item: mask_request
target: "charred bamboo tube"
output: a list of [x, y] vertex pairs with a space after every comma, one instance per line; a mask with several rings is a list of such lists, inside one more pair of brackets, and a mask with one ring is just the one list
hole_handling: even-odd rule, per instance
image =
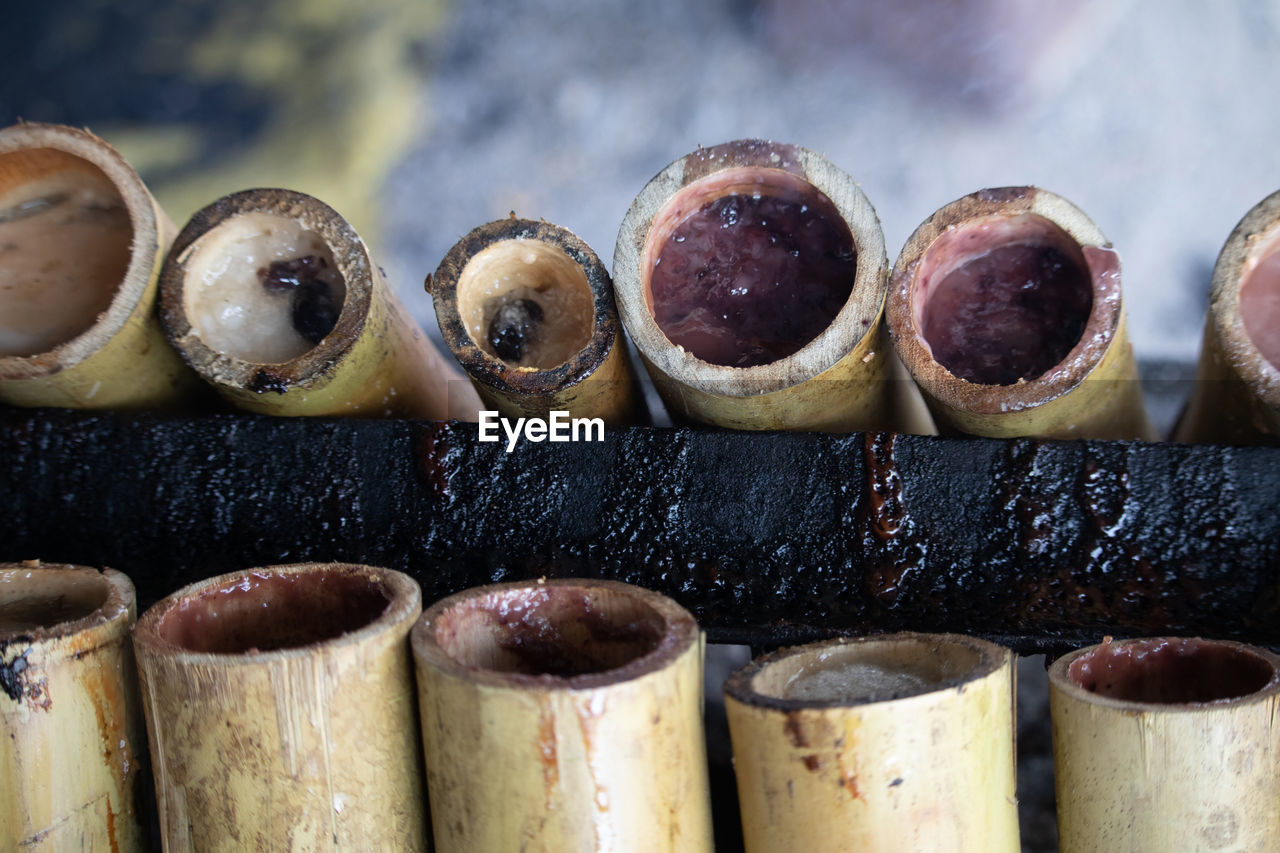
[[1109, 641], [1057, 659], [1049, 671], [1060, 845], [1062, 852], [1109, 850], [1147, 851], [1274, 850], [1280, 834], [1280, 768], [1280, 731], [1274, 724], [1280, 692], [1280, 656], [1235, 642], [1179, 638]]
[[88, 132], [58, 125], [22, 123], [0, 130], [0, 402], [26, 406], [146, 409], [171, 405], [201, 386], [166, 342], [155, 311], [160, 266], [176, 230], [132, 168], [111, 146]]
[[1213, 271], [1210, 300], [1195, 391], [1174, 434], [1175, 440], [1189, 442], [1242, 443], [1280, 443], [1280, 192], [1275, 192], [1250, 210], [1232, 231], [1220, 253]]
[[360, 237], [344, 219], [324, 203], [300, 193], [277, 189], [252, 189], [226, 196], [195, 214], [177, 237], [161, 275], [161, 315], [167, 335], [184, 359], [229, 402], [248, 411], [277, 415], [337, 415], [475, 419], [478, 403], [471, 388], [434, 348], [391, 290]]
[[144, 851], [150, 848], [141, 790], [145, 777], [145, 740], [129, 632], [135, 616], [134, 587], [120, 572], [34, 562], [0, 565], [0, 769], [0, 848], [7, 850], [79, 850]]
[[674, 161], [643, 188], [627, 213], [618, 236], [613, 266], [619, 313], [672, 417], [741, 429], [807, 429], [831, 431], [883, 428], [928, 431], [929, 425], [893, 423], [894, 385], [913, 394], [910, 384], [891, 381], [891, 354], [881, 320], [887, 272], [883, 233], [873, 207], [852, 178], [818, 154], [800, 147], [745, 139], [697, 151]]
[[648, 422], [641, 392], [626, 354], [609, 275], [593, 250], [570, 230], [548, 223], [513, 218], [478, 226], [451, 249], [428, 282], [443, 338], [473, 383], [484, 405], [508, 417], [543, 416], [556, 409], [575, 417], [598, 418], [613, 426]]
[[1145, 413], [1122, 301], [1119, 258], [1092, 220], [1064, 198], [1033, 186], [982, 190], [947, 204], [919, 226], [906, 243], [894, 267], [886, 312], [896, 352], [920, 387], [940, 430], [1001, 438], [1024, 436], [1119, 439], [1154, 438]]
[[482, 586], [445, 599], [428, 609], [412, 633], [436, 848], [441, 853], [529, 850], [568, 851], [590, 850], [711, 851], [712, 841], [702, 710], [703, 639], [694, 618], [673, 602], [655, 593], [618, 582], [586, 580], [548, 580], [544, 582]]
[[424, 798], [408, 633], [421, 610], [420, 589], [410, 577], [389, 570], [346, 564], [305, 564], [270, 567], [220, 576], [185, 587], [149, 609], [139, 621], [134, 635], [155, 778], [162, 838], [166, 850], [423, 850], [427, 847]]
[[1008, 650], [985, 641], [954, 635], [901, 634], [826, 641], [767, 654], [732, 675], [724, 686], [747, 853], [778, 851], [1018, 851], [1019, 840], [1015, 793], [1013, 656]]

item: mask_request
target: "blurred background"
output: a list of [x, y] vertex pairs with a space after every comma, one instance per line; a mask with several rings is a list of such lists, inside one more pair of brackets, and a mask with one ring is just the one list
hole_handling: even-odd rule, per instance
[[1135, 345], [1143, 359], [1195, 360], [1213, 260], [1233, 225], [1251, 205], [1280, 186], [1280, 117], [1273, 94], [1280, 82], [1280, 4], [1063, 0], [1054, 4], [999, 0], [704, 0], [700, 2], [596, 0], [449, 3], [442, 0], [177, 0], [85, 0], [15, 6], [0, 34], [0, 123], [20, 118], [88, 125], [132, 159], [177, 224], [222, 193], [253, 186], [287, 186], [327, 200], [355, 224], [425, 328], [436, 329], [422, 281], [461, 234], [510, 210], [576, 230], [609, 264], [618, 225], [635, 194], [663, 165], [694, 148], [750, 135], [797, 143], [824, 153], [859, 181], [881, 215], [891, 259], [917, 224], [945, 202], [982, 187], [1034, 183], [1069, 197], [1091, 215], [1120, 251]]
[[[359, 230], [424, 329], [438, 333], [422, 283], [454, 242], [474, 226], [509, 213], [556, 222], [578, 232], [610, 265], [617, 228], [636, 193], [665, 164], [695, 148], [742, 137], [767, 137], [819, 150], [858, 180], [880, 214], [891, 260], [916, 226], [944, 203], [980, 188], [1032, 183], [1065, 195], [1092, 216], [1120, 252], [1133, 339], [1146, 368], [1171, 363], [1184, 374], [1196, 358], [1213, 262], [1227, 235], [1246, 210], [1280, 186], [1280, 2], [951, 0], [709, 0], [689, 5], [667, 0], [539, 0], [464, 4], [432, 0], [171, 0], [82, 0], [11, 5], [0, 38], [0, 125], [22, 118], [88, 126], [130, 157], [177, 224], [222, 194], [253, 186], [283, 186], [316, 195], [342, 212]], [[1052, 770], [1042, 661], [1027, 659], [1020, 668], [1020, 794], [1026, 850], [1054, 850]], [[721, 716], [709, 707], [714, 776], [732, 785]], [[708, 681], [711, 698], [730, 667], [746, 661], [746, 648], [713, 653]], [[732, 787], [716, 826], [722, 849], [735, 850]], [[1156, 417], [1167, 425], [1177, 402]]]

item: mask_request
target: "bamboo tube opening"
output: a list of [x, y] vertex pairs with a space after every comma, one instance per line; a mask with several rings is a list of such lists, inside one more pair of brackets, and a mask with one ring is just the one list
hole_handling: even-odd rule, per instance
[[1276, 443], [1280, 438], [1280, 230], [1280, 192], [1275, 192], [1251, 208], [1229, 234], [1214, 265], [1209, 303], [1195, 391], [1173, 434], [1173, 440], [1239, 444]]
[[610, 275], [594, 251], [573, 232], [551, 223], [512, 218], [482, 224], [456, 242], [427, 281], [442, 336], [488, 408], [496, 409], [507, 417], [544, 416], [551, 410], [566, 410], [574, 417], [599, 417], [610, 424], [647, 422], [641, 395], [625, 351]]
[[762, 666], [750, 680], [750, 689], [763, 696], [809, 703], [864, 704], [908, 697], [956, 686], [972, 679], [985, 676], [1002, 662], [996, 657], [968, 644], [942, 643], [933, 638], [898, 638], [851, 644], [824, 645], [779, 658]]
[[457, 666], [482, 669], [493, 674], [575, 680], [585, 676], [600, 676], [627, 667], [650, 663], [644, 658], [679, 641], [688, 643], [690, 619], [673, 620], [673, 614], [659, 609], [651, 600], [624, 586], [549, 582], [539, 585], [490, 588], [479, 595], [455, 600], [446, 607], [427, 610], [432, 623], [431, 642]]
[[332, 251], [321, 235], [293, 219], [269, 213], [251, 213], [225, 220], [199, 237], [190, 249], [183, 305], [195, 334], [213, 350], [246, 361], [272, 364], [290, 361], [308, 352], [333, 329], [345, 300], [346, 287]]
[[899, 634], [882, 637], [844, 638], [781, 650], [761, 657], [733, 675], [725, 684], [725, 692], [743, 704], [772, 708], [835, 707], [869, 704], [915, 696], [953, 688], [988, 676], [1008, 663], [1008, 652], [997, 645], [958, 635], [927, 635]]
[[1065, 438], [1151, 438], [1123, 313], [1119, 256], [1087, 215], [1064, 198], [1033, 186], [982, 190], [944, 205], [912, 233], [894, 266], [886, 311], [896, 352], [925, 395], [939, 425], [955, 431], [998, 437], [1029, 435]]
[[235, 655], [296, 648], [322, 643], [365, 629], [388, 613], [396, 594], [385, 576], [346, 566], [337, 565], [305, 571], [259, 571], [225, 577], [218, 582], [206, 584], [170, 601], [152, 623], [156, 635], [167, 643], [190, 652]]
[[1092, 275], [1080, 244], [1056, 224], [1034, 213], [1007, 217], [987, 217], [966, 221], [943, 233], [926, 251], [913, 275], [912, 316], [933, 358], [957, 378], [977, 384], [1006, 385], [1037, 378], [1063, 361], [1080, 340], [1093, 308]]
[[585, 579], [545, 579], [535, 582], [499, 584], [462, 591], [429, 607], [412, 631], [411, 642], [417, 669], [424, 753], [437, 851], [582, 850], [709, 851], [712, 847], [703, 717], [702, 635], [693, 617], [670, 598], [620, 582]]
[[547, 370], [561, 366], [586, 346], [593, 335], [595, 310], [592, 291], [583, 268], [558, 247], [536, 239], [518, 238], [493, 243], [469, 258], [457, 280], [457, 308], [469, 337], [487, 354], [511, 366]]
[[312, 563], [257, 568], [211, 578], [182, 588], [149, 608], [137, 622], [134, 641], [154, 768], [162, 838], [166, 850], [288, 849], [295, 850], [427, 850], [424, 792], [414, 714], [414, 681], [407, 637], [422, 608], [418, 583], [403, 573], [365, 565]]
[[[0, 130], [0, 378], [4, 399], [24, 405], [142, 405], [174, 397], [183, 386], [177, 359], [166, 352], [151, 353], [157, 341], [150, 341], [151, 309], [155, 274], [168, 241], [170, 225], [131, 166], [113, 148], [86, 131], [59, 125], [20, 123]], [[136, 370], [122, 380], [102, 366], [133, 347], [128, 355]], [[72, 370], [95, 356], [100, 356], [81, 370]]]
[[1157, 638], [1103, 643], [1073, 656], [1064, 666], [1063, 673], [1069, 682], [1082, 690], [1117, 701], [1147, 704], [1196, 705], [1226, 702], [1245, 697], [1280, 683], [1280, 673], [1273, 661], [1244, 646], [1195, 638]]
[[1280, 815], [1273, 805], [1280, 797], [1280, 775], [1276, 771], [1280, 734], [1274, 722], [1280, 698], [1280, 657], [1269, 651], [1230, 641], [1193, 638], [1150, 638], [1114, 641], [1107, 637], [1102, 644], [1072, 652], [1051, 664], [1049, 678], [1060, 849], [1065, 853], [1118, 849], [1155, 853], [1170, 850], [1271, 850], [1280, 834]]
[[324, 384], [334, 362], [342, 357], [364, 330], [374, 291], [372, 264], [363, 241], [343, 218], [320, 200], [287, 190], [255, 189], [228, 195], [198, 212], [179, 234], [161, 277], [161, 315], [171, 341], [198, 372], [213, 383], [260, 393]]
[[642, 285], [645, 304], [665, 338], [703, 362], [745, 368], [770, 363], [798, 352], [829, 327], [852, 293], [857, 261], [854, 237], [830, 198], [802, 177], [772, 168], [738, 167], [721, 170], [691, 183], [672, 196], [655, 216], [642, 254]]
[[[1081, 383], [1102, 360], [1116, 332], [1121, 309], [1119, 258], [1093, 223], [1066, 200], [1040, 189], [1019, 187], [975, 193], [943, 207], [912, 236], [895, 266], [889, 320], [905, 363], [928, 393], [978, 413], [995, 414], [1042, 404]], [[1023, 295], [1042, 288], [1023, 289], [1028, 282], [1050, 283], [1049, 293], [1022, 305]], [[938, 355], [959, 366], [958, 374], [938, 359]], [[1005, 341], [1005, 332], [1014, 332], [1015, 342]]]
[[32, 356], [52, 349], [85, 332], [106, 312], [129, 266], [134, 231], [120, 190], [97, 165], [73, 154], [47, 147], [0, 153], [0, 355]]
[[0, 568], [0, 643], [7, 634], [41, 632], [46, 635], [76, 633], [90, 617], [110, 620], [129, 606], [118, 584], [111, 577], [95, 570], [65, 567], [53, 568], [10, 566]]
[[795, 849], [810, 851], [984, 850], [1012, 853], [1019, 848], [1015, 792], [1013, 654], [998, 645], [963, 635], [902, 634], [835, 639], [777, 651], [756, 659], [728, 677], [724, 689], [746, 850], [750, 853]]
[[[1261, 201], [1247, 212], [1226, 240], [1214, 267], [1205, 350], [1201, 360], [1200, 385], [1222, 385], [1224, 380], [1242, 384], [1239, 394], [1254, 401], [1242, 405], [1239, 398], [1221, 399], [1198, 415], [1202, 421], [1231, 418], [1248, 422], [1243, 430], [1276, 434], [1277, 413], [1280, 407], [1280, 191]], [[1218, 424], [1201, 424], [1212, 439], [1221, 441], [1231, 429]], [[1266, 415], [1249, 411], [1251, 407], [1265, 409]], [[1233, 441], [1242, 437], [1238, 434], [1229, 436]]]
[[179, 234], [160, 274], [160, 316], [169, 341], [202, 378], [238, 407], [277, 416], [475, 417], [475, 396], [443, 360], [397, 299], [355, 229], [333, 209], [316, 198], [290, 190], [258, 188], [227, 195], [196, 213]]
[[1276, 231], [1251, 257], [1243, 276], [1239, 298], [1239, 309], [1248, 335], [1259, 352], [1276, 370], [1280, 371], [1280, 230]]
[[117, 571], [31, 561], [18, 564], [0, 562], [0, 768], [0, 849], [77, 849], [138, 851], [148, 849], [143, 785], [147, 761], [129, 632], [135, 615], [135, 592], [128, 577]]
[[0, 645], [7, 639], [6, 635], [28, 634], [37, 639], [70, 636], [94, 624], [114, 622], [127, 614], [133, 603], [132, 585], [124, 575], [113, 571], [101, 572], [90, 568], [61, 565], [0, 564]]
[[887, 270], [883, 233], [873, 207], [853, 178], [816, 153], [797, 146], [760, 140], [739, 140], [696, 151], [678, 159], [652, 179], [636, 197], [619, 230], [613, 271], [621, 317], [672, 417], [743, 429], [810, 429], [834, 431], [900, 427], [891, 380], [892, 360], [881, 323]]

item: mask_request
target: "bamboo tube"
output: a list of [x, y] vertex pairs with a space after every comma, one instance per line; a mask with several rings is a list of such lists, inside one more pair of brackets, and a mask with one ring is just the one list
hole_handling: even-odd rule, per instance
[[165, 341], [155, 310], [159, 269], [176, 230], [132, 168], [111, 146], [88, 132], [60, 125], [22, 123], [0, 130], [0, 402], [24, 406], [61, 406], [83, 408], [155, 408], [173, 404], [199, 388], [199, 383]]
[[693, 618], [671, 600], [652, 592], [617, 582], [589, 580], [548, 580], [535, 583], [487, 585], [449, 597], [429, 608], [412, 633], [436, 848], [441, 853], [504, 851], [711, 851], [712, 841], [702, 706], [703, 638]]
[[1174, 441], [1246, 444], [1280, 442], [1280, 234], [1280, 190], [1253, 207], [1235, 227], [1220, 252], [1212, 276], [1211, 293], [1195, 390], [1174, 434]]
[[945, 205], [914, 231], [894, 266], [886, 311], [895, 350], [921, 389], [941, 430], [996, 437], [1035, 436], [1057, 438], [1155, 438], [1145, 413], [1121, 296], [1119, 259], [1095, 224], [1068, 200], [1033, 186], [981, 190]]
[[832, 640], [786, 649], [759, 658], [731, 676], [724, 687], [747, 853], [851, 851], [1018, 851], [1019, 841], [1015, 793], [1013, 655], [1000, 646], [967, 636], [907, 634]]
[[479, 226], [453, 246], [427, 283], [444, 340], [472, 381], [484, 405], [509, 417], [546, 417], [551, 410], [567, 411], [572, 417], [601, 418], [610, 426], [648, 422], [641, 392], [626, 354], [609, 275], [592, 249], [571, 231], [549, 223], [512, 218]]
[[219, 576], [183, 588], [149, 609], [138, 622], [135, 639], [165, 850], [424, 850], [427, 845], [423, 786], [415, 715], [412, 666], [406, 637], [421, 609], [419, 588], [411, 578], [390, 570], [347, 564], [304, 564], [270, 567]]
[[196, 213], [179, 234], [161, 275], [161, 314], [168, 337], [187, 362], [228, 401], [248, 411], [277, 415], [329, 415], [475, 418], [478, 403], [471, 388], [441, 356], [399, 302], [355, 230], [329, 206], [305, 194], [279, 189], [252, 189], [226, 196]]
[[145, 781], [145, 744], [129, 631], [135, 615], [134, 587], [120, 572], [30, 561], [22, 564], [0, 564], [0, 850], [45, 850], [141, 851], [150, 849], [142, 792]]
[[1228, 641], [1173, 638], [1114, 641], [1101, 643], [1058, 659], [1049, 670], [1060, 844], [1062, 852], [1124, 850], [1136, 853], [1225, 850], [1274, 851], [1280, 836], [1280, 768], [1280, 730], [1274, 724], [1280, 692], [1280, 657], [1264, 650]]
[[[630, 207], [619, 232], [613, 266], [619, 313], [672, 417], [741, 429], [806, 429], [832, 431], [898, 427], [910, 431], [932, 431], [929, 424], [894, 422], [895, 390], [911, 395], [910, 383], [892, 383], [891, 353], [881, 320], [887, 272], [883, 233], [874, 209], [854, 180], [817, 153], [799, 147], [756, 140], [742, 140], [696, 151], [673, 162], [646, 185]], [[656, 303], [654, 286], [662, 259], [669, 258], [662, 286]], [[707, 216], [718, 216], [728, 230], [699, 227]], [[807, 238], [808, 226], [829, 236], [822, 243]], [[683, 325], [698, 317], [707, 318], [691, 328]], [[757, 230], [754, 223], [766, 219], [770, 224]], [[764, 351], [742, 355], [753, 345]], [[685, 258], [667, 254], [692, 250]], [[774, 283], [791, 275], [786, 287]]]

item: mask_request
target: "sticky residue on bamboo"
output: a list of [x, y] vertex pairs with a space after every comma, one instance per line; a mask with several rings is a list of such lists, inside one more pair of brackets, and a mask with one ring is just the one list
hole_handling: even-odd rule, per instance
[[162, 836], [167, 850], [228, 849], [427, 849], [424, 797], [407, 635], [421, 608], [419, 586], [405, 575], [384, 569], [348, 564], [306, 564], [268, 567], [224, 575], [186, 587], [151, 607], [138, 622], [135, 639], [154, 766]]
[[986, 641], [951, 635], [900, 634], [877, 637], [832, 640], [783, 650], [761, 657], [729, 677], [725, 692], [747, 853], [802, 850], [818, 853], [851, 850], [881, 851], [1018, 850], [1013, 723], [1013, 654]]
[[1049, 670], [1060, 847], [1066, 853], [1114, 849], [1153, 853], [1171, 850], [1269, 850], [1280, 833], [1280, 814], [1272, 806], [1280, 797], [1280, 774], [1276, 770], [1280, 747], [1280, 730], [1272, 724], [1280, 701], [1280, 655], [1234, 642], [1188, 638], [1157, 638], [1113, 641], [1109, 638], [1101, 644], [1060, 657]]
[[129, 630], [135, 615], [134, 590], [128, 578], [117, 571], [33, 562], [0, 565], [0, 767], [0, 848], [87, 849], [137, 852], [150, 849], [145, 808], [146, 750]]
[[672, 601], [647, 590], [611, 581], [548, 580], [540, 582], [482, 587], [447, 598], [428, 609], [413, 634], [435, 843], [439, 851], [503, 851], [515, 849], [580, 850], [643, 849], [649, 851], [712, 850], [709, 798], [702, 716], [702, 637], [692, 617]]

